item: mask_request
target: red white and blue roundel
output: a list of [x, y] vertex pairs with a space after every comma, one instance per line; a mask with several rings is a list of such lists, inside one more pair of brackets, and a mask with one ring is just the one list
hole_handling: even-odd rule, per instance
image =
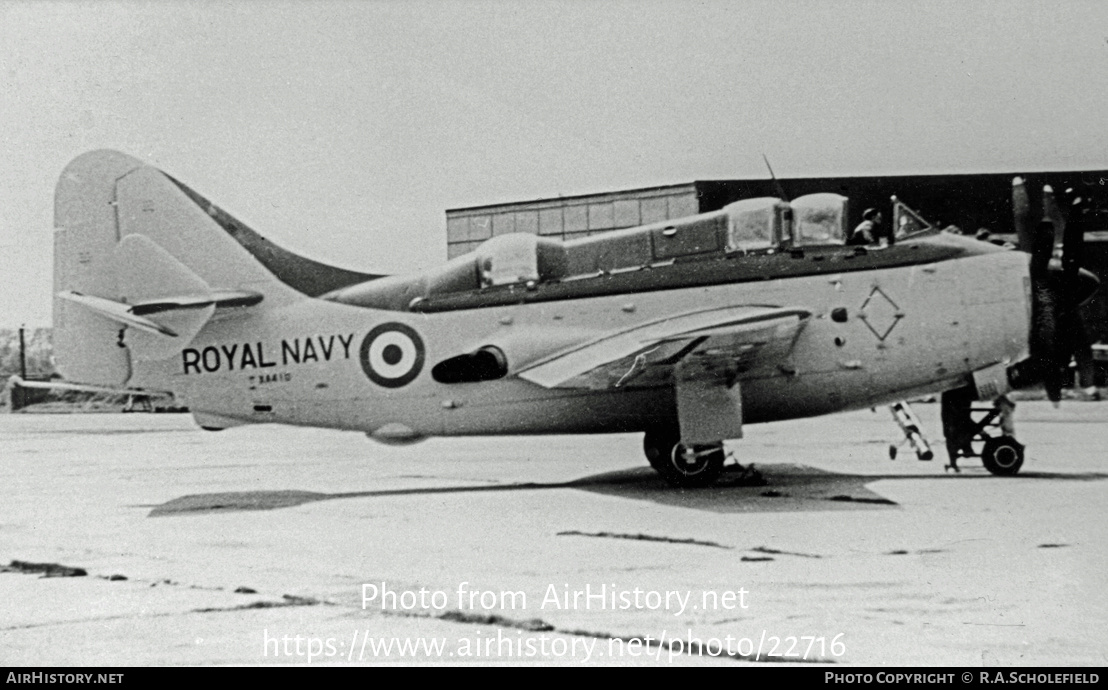
[[364, 338], [360, 347], [360, 363], [366, 375], [374, 382], [384, 387], [395, 388], [403, 386], [414, 380], [422, 370], [425, 356], [424, 344], [418, 333], [409, 326], [398, 323], [386, 323], [374, 327]]

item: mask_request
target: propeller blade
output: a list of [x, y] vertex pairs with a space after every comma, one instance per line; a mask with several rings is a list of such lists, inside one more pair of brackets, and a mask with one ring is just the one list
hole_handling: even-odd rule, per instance
[[1043, 224], [1049, 223], [1052, 229], [1053, 240], [1048, 265], [1048, 270], [1056, 272], [1062, 271], [1062, 260], [1065, 249], [1064, 243], [1066, 223], [1066, 216], [1058, 202], [1050, 185], [1044, 185], [1043, 190]]
[[1017, 239], [1018, 249], [1031, 254], [1031, 207], [1029, 195], [1024, 180], [1020, 177], [1014, 177], [1012, 187], [1014, 223]]
[[1032, 292], [1032, 316], [1029, 343], [1033, 377], [1042, 381], [1048, 397], [1053, 402], [1057, 403], [1061, 398], [1062, 383], [1057, 373], [1059, 322], [1059, 291], [1052, 283], [1057, 282], [1048, 275], [1043, 275], [1037, 280], [1033, 279]]
[[1086, 231], [1091, 230], [1091, 211], [1089, 198], [1075, 195], [1072, 189], [1067, 191], [1069, 212], [1068, 221], [1064, 229], [1062, 248], [1062, 271], [1067, 289], [1067, 301], [1076, 306], [1088, 298], [1081, 295], [1080, 263], [1084, 253], [1084, 240]]
[[1060, 399], [1071, 356], [1082, 347], [1088, 350], [1084, 327], [1078, 308], [1080, 303], [1091, 295], [1096, 285], [1096, 277], [1080, 268], [1084, 234], [1090, 223], [1087, 199], [1077, 196], [1072, 189], [1066, 189], [1058, 198], [1049, 185], [1043, 187], [1042, 200], [1043, 217], [1033, 231], [1029, 226], [1031, 202], [1024, 181], [1016, 177], [1013, 181], [1013, 214], [1021, 249], [1029, 253], [1032, 309], [1029, 339], [1030, 358], [1010, 370], [1010, 382], [1017, 387], [1041, 382], [1050, 400], [1056, 404]]
[[1093, 204], [1087, 195], [1078, 195], [1072, 190], [1067, 190], [1069, 214], [1065, 231], [1062, 270], [1065, 294], [1065, 304], [1060, 325], [1064, 341], [1059, 352], [1061, 367], [1068, 367], [1069, 359], [1073, 358], [1077, 365], [1081, 386], [1093, 385], [1092, 377], [1092, 340], [1085, 325], [1081, 307], [1092, 295], [1100, 284], [1096, 275], [1080, 266], [1084, 253], [1085, 232], [1095, 228]]

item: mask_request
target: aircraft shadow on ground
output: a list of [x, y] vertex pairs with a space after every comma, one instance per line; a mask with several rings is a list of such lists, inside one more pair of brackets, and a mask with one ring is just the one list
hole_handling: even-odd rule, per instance
[[[175, 516], [288, 508], [316, 502], [338, 499], [366, 499], [396, 496], [507, 492], [575, 489], [605, 495], [719, 513], [824, 511], [831, 510], [876, 510], [894, 508], [896, 503], [870, 490], [867, 485], [881, 480], [960, 481], [993, 478], [988, 474], [934, 475], [896, 474], [861, 475], [836, 473], [800, 465], [775, 464], [758, 466], [762, 481], [756, 481], [737, 471], [726, 472], [714, 487], [699, 489], [675, 489], [666, 485], [653, 470], [644, 467], [595, 475], [567, 482], [414, 488], [333, 493], [292, 490], [213, 493], [183, 496], [154, 507], [148, 517]], [[1046, 480], [1089, 481], [1108, 479], [1108, 474], [1028, 472], [1006, 481]]]

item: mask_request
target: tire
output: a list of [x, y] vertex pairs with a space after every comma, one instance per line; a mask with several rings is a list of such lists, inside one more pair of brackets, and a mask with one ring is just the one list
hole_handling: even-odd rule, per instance
[[1011, 476], [1017, 474], [1022, 466], [1024, 459], [1024, 446], [1010, 436], [991, 437], [986, 441], [982, 453], [982, 460], [985, 467], [990, 473], [1000, 476]]
[[679, 443], [679, 437], [676, 433], [666, 432], [648, 431], [644, 437], [644, 453], [651, 467], [660, 473], [663, 471], [673, 447]]
[[648, 432], [644, 439], [644, 451], [650, 465], [670, 485], [679, 488], [694, 488], [711, 486], [717, 481], [722, 472], [725, 459], [722, 443], [715, 445], [701, 445], [688, 447], [680, 443], [678, 435], [673, 432]]

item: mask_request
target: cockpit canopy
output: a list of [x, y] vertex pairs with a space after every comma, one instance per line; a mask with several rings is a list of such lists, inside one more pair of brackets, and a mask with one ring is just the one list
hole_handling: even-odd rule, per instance
[[563, 242], [556, 239], [525, 233], [516, 233], [492, 237], [472, 253], [460, 256], [441, 266], [415, 274], [382, 278], [334, 291], [324, 298], [343, 303], [383, 309], [404, 310], [412, 308], [418, 301], [434, 295], [516, 285], [531, 289], [544, 282], [572, 280], [699, 258], [769, 252], [803, 246], [844, 244], [847, 233], [847, 198], [835, 193], [819, 193], [801, 197], [790, 202], [771, 197], [740, 200], [716, 211]]
[[726, 217], [728, 226], [727, 241], [727, 251], [748, 251], [769, 249], [780, 243], [784, 235], [783, 229], [789, 214], [790, 206], [778, 198], [764, 197], [737, 201], [727, 206], [721, 211]]
[[750, 251], [811, 245], [843, 244], [847, 235], [847, 197], [832, 193], [818, 193], [800, 197], [790, 202], [770, 197], [741, 200], [728, 205], [721, 211], [728, 217], [728, 233], [727, 252]]
[[848, 236], [848, 201], [847, 197], [832, 193], [817, 193], [800, 197], [790, 203], [793, 213], [793, 233], [795, 245], [842, 244]]
[[494, 237], [483, 243], [474, 251], [481, 288], [519, 283], [538, 282], [565, 277], [566, 271], [566, 252], [561, 241], [526, 233], [515, 233]]

